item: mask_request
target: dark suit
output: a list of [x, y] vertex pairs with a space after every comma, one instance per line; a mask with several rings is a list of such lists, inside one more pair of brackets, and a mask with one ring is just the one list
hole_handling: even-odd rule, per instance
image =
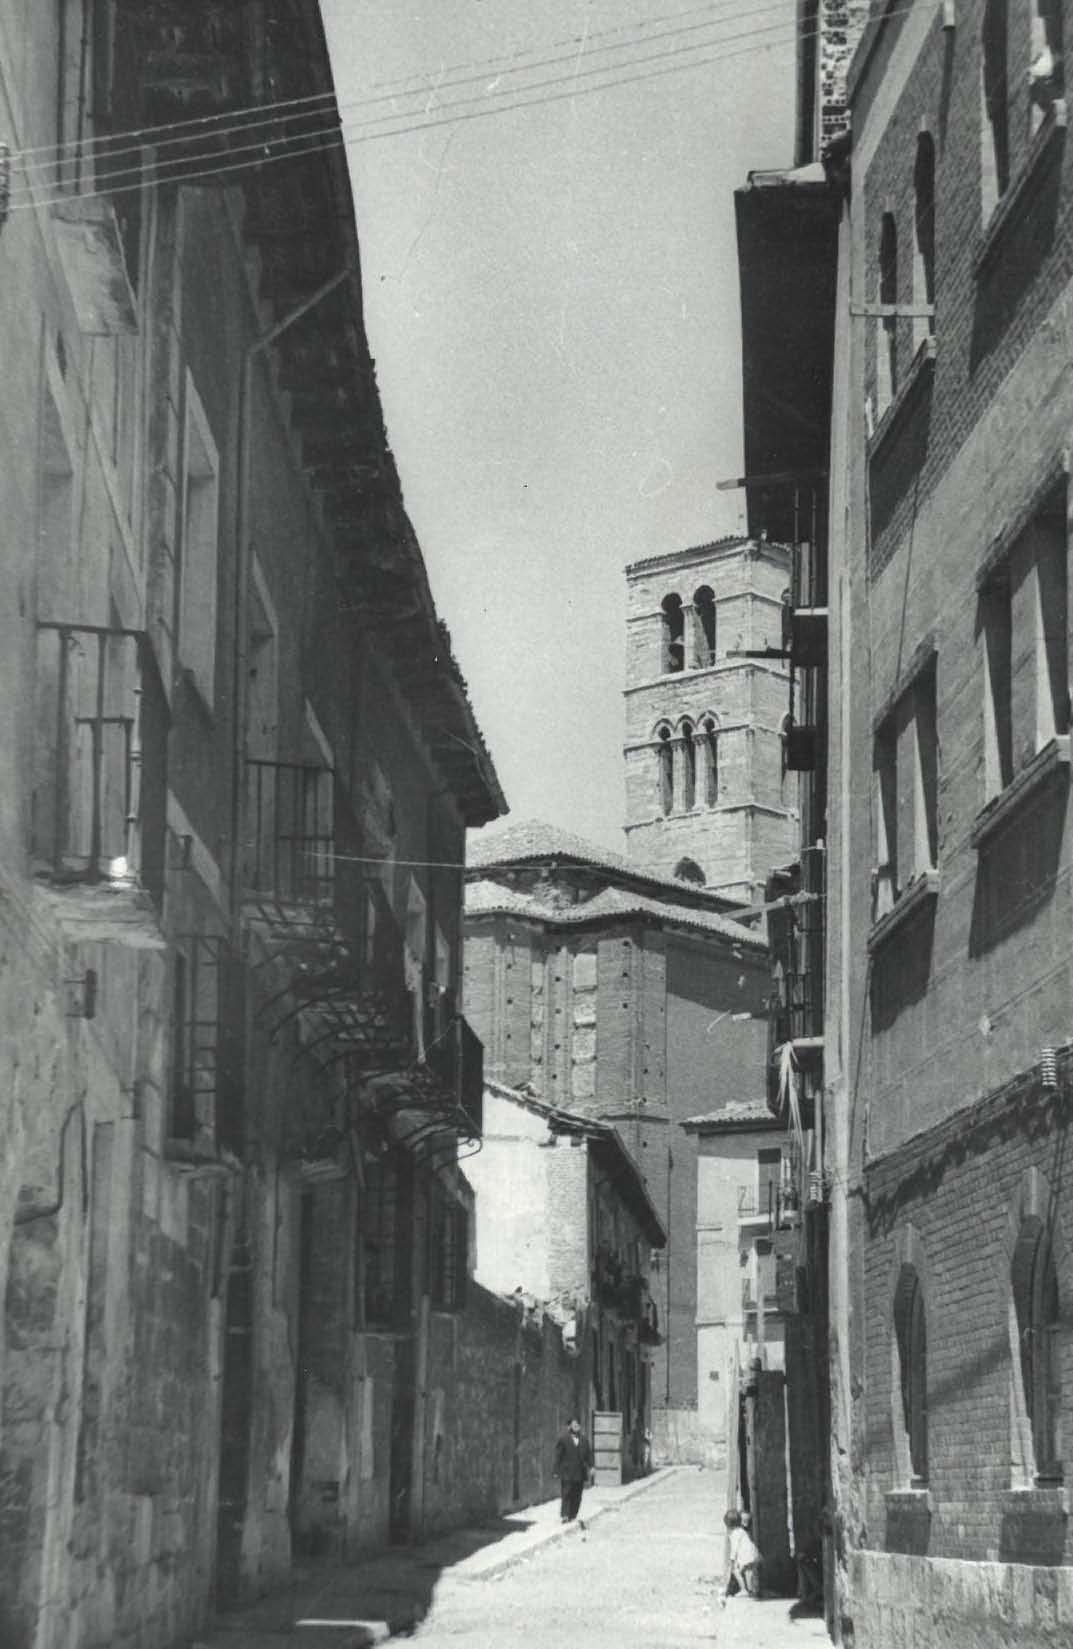
[[580, 1506], [583, 1489], [592, 1469], [593, 1459], [592, 1450], [587, 1438], [580, 1433], [576, 1438], [568, 1428], [562, 1432], [557, 1440], [555, 1454], [555, 1473], [559, 1477], [561, 1486], [561, 1518], [569, 1522], [577, 1516]]

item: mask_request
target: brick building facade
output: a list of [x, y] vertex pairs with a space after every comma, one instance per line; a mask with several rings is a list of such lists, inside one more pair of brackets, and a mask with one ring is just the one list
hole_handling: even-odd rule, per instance
[[1071, 166], [1061, 82], [1063, 10], [992, 2], [955, 10], [916, 6], [870, 23], [851, 71], [852, 181], [841, 230], [832, 479], [831, 787], [828, 1046], [842, 1051], [828, 1077], [838, 1117], [835, 1166], [846, 1234], [847, 1337], [835, 1373], [845, 1395], [838, 1528], [848, 1558], [842, 1621], [857, 1643], [1059, 1644], [1073, 1624], [1073, 1551], [1065, 1502], [1063, 1421], [1073, 1397], [1068, 1136], [1071, 1023], [1069, 744], [1069, 437], [1073, 408], [1065, 367], [1073, 347]]
[[689, 882], [659, 876], [547, 825], [517, 825], [472, 845], [466, 897], [465, 1012], [485, 1046], [489, 1075], [554, 1107], [614, 1124], [634, 1158], [667, 1236], [666, 1248], [656, 1254], [650, 1285], [664, 1342], [652, 1354], [653, 1441], [657, 1459], [715, 1459], [725, 1448], [725, 1411], [706, 1402], [713, 1370], [721, 1379], [722, 1364], [697, 1314], [697, 1139], [681, 1127], [688, 1117], [763, 1093], [768, 1031], [764, 1012], [768, 985], [765, 943], [756, 932], [732, 919], [725, 900]]
[[719, 543], [653, 557], [628, 567], [625, 779], [627, 844], [631, 862], [664, 876], [683, 875], [739, 903], [748, 904], [762, 891], [770, 867], [791, 858], [796, 837], [795, 804], [784, 765], [782, 733], [787, 710], [786, 673], [781, 660], [762, 658], [763, 649], [780, 645], [783, 597], [789, 577], [789, 552], [776, 542], [730, 538]]

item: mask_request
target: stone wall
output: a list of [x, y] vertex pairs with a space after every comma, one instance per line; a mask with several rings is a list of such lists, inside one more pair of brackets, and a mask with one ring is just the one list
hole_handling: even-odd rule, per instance
[[[684, 857], [699, 865], [708, 885], [747, 902], [772, 865], [792, 858], [795, 829], [791, 815], [797, 795], [782, 773], [780, 730], [789, 706], [787, 676], [781, 665], [734, 656], [742, 650], [781, 646], [781, 598], [789, 578], [789, 552], [781, 547], [733, 539], [699, 549], [654, 558], [627, 568], [628, 612], [626, 683], [626, 830], [630, 857], [639, 864], [670, 876]], [[710, 719], [715, 727], [717, 781], [714, 795], [708, 793], [704, 739], [696, 741], [694, 802], [688, 806], [685, 750], [680, 733], [684, 717], [698, 730]], [[684, 601], [685, 668], [671, 673], [666, 662], [662, 602], [671, 593]], [[715, 601], [715, 659], [697, 642], [700, 634], [692, 603], [697, 587], [711, 588]], [[661, 800], [658, 728], [662, 723], [673, 731], [674, 797], [668, 813]]]
[[850, 1559], [850, 1576], [854, 1600], [854, 1649], [890, 1649], [891, 1645], [904, 1645], [904, 1649], [931, 1649], [940, 1642], [947, 1649], [1007, 1649], [1010, 1644], [1032, 1645], [1032, 1649], [1063, 1649], [1073, 1638], [1073, 1568], [1058, 1569], [994, 1562], [970, 1562], [858, 1551]]
[[430, 1314], [424, 1438], [423, 1532], [429, 1536], [455, 1524], [480, 1522], [512, 1508], [550, 1498], [558, 1489], [552, 1470], [556, 1435], [574, 1411], [588, 1424], [588, 1371], [584, 1356], [566, 1351], [560, 1329], [546, 1316], [530, 1313], [472, 1283], [464, 1312]]

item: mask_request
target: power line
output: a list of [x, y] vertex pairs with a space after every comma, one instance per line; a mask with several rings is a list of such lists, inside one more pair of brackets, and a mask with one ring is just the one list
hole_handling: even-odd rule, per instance
[[[579, 87], [574, 76], [562, 76], [529, 89], [535, 90], [569, 81], [570, 90], [476, 109], [464, 114], [452, 114], [450, 110], [482, 99], [464, 99], [445, 106], [444, 115], [403, 124], [384, 131], [363, 133], [369, 127], [399, 117], [381, 116], [365, 122], [334, 124], [317, 133], [299, 135], [248, 147], [269, 147], [275, 150], [256, 159], [191, 171], [186, 168], [177, 180], [186, 184], [204, 178], [216, 177], [285, 159], [316, 142], [325, 151], [341, 146], [348, 149], [371, 141], [414, 133], [616, 89], [653, 80], [688, 69], [721, 63], [754, 51], [774, 50], [793, 43], [796, 38], [812, 38], [811, 34], [791, 34], [784, 39], [756, 43], [755, 35], [786, 27], [778, 24], [727, 39], [747, 39], [750, 43], [729, 52], [718, 52], [683, 64], [677, 63], [641, 74], [619, 75], [597, 86]], [[42, 191], [38, 197], [12, 201], [11, 211], [59, 201], [78, 201], [104, 196], [111, 198], [142, 188], [141, 178], [133, 184], [107, 187], [75, 194], [64, 190]], [[583, 72], [586, 76], [616, 72], [609, 68]], [[658, 61], [674, 53], [665, 53], [635, 62]], [[190, 157], [163, 164], [190, 166]], [[321, 137], [339, 134], [338, 140], [320, 143]], [[703, 48], [694, 46], [682, 51], [696, 51]]]
[[[138, 137], [149, 140], [154, 134], [167, 132], [179, 134], [166, 142], [188, 142], [187, 133], [224, 121], [248, 118], [255, 125], [259, 118], [277, 111], [297, 110], [320, 104], [334, 105], [333, 91], [264, 104], [254, 104], [212, 115], [197, 116], [185, 121], [164, 122], [118, 133], [88, 138], [71, 138], [60, 144], [31, 147], [17, 151], [16, 158], [35, 155], [85, 154], [97, 147], [106, 148], [112, 157], [125, 151], [110, 146]], [[561, 46], [576, 48], [589, 41], [613, 34], [632, 33], [678, 16], [687, 17], [703, 12], [726, 13], [732, 21], [780, 8], [786, 0], [766, 0], [765, 4], [746, 12], [726, 0], [693, 9], [679, 14], [669, 13], [637, 25], [621, 25], [584, 36], [565, 37], [550, 44], [549, 51]], [[483, 79], [485, 75], [476, 75], [457, 82], [444, 82], [427, 70], [403, 77], [370, 82], [369, 91], [420, 83], [410, 95]], [[439, 74], [531, 56], [542, 48], [533, 47], [510, 54], [465, 60], [441, 67]], [[690, 25], [686, 30], [672, 29], [617, 46], [589, 47], [581, 55], [630, 48], [631, 44], [646, 46], [648, 40], [718, 25], [724, 19], [720, 14], [705, 24]], [[521, 73], [559, 62], [577, 62], [579, 53], [573, 48], [566, 57], [549, 57], [502, 72]], [[390, 100], [390, 96], [361, 97], [339, 106], [340, 110]], [[274, 114], [275, 122], [289, 118], [288, 112]], [[61, 161], [33, 163], [44, 167]], [[206, 135], [224, 135], [219, 130]]]
[[[652, 41], [719, 26], [723, 19], [692, 25], [687, 31], [672, 30], [652, 35], [647, 39], [565, 56], [550, 56], [504, 72], [514, 74], [530, 73], [541, 68], [570, 64], [570, 74], [504, 88], [501, 94], [494, 86], [479, 98], [455, 99], [444, 107], [466, 106], [490, 96], [529, 93], [570, 80], [575, 81], [713, 47], [745, 38], [751, 31], [693, 43], [667, 52], [635, 57], [582, 70], [577, 67], [582, 58], [602, 52], [630, 50], [635, 46], [648, 46]], [[274, 141], [261, 128], [279, 125], [295, 117], [287, 104], [264, 106], [283, 109], [266, 120], [258, 119], [258, 105], [231, 112], [232, 125], [190, 135], [184, 128], [177, 135], [164, 138], [153, 147], [161, 149], [194, 143], [200, 137], [214, 142], [226, 136], [247, 131], [258, 132], [258, 142]], [[309, 117], [335, 121], [345, 113], [399, 101], [395, 92], [353, 99], [333, 107], [328, 93], [319, 98], [294, 100], [294, 108], [305, 109]], [[21, 165], [24, 174], [59, 170], [77, 155], [84, 155], [93, 145], [115, 143], [120, 137], [88, 140], [82, 145], [72, 139], [66, 146], [73, 154]], [[427, 89], [436, 97], [444, 90], [452, 90], [486, 81], [487, 75], [479, 74], [439, 83]], [[140, 153], [145, 143], [128, 144], [124, 147], [108, 147], [99, 158], [109, 163], [128, 154]], [[735, 15], [737, 20], [783, 9], [783, 0], [764, 0], [763, 4]], [[378, 118], [381, 122], [411, 116], [419, 111], [393, 111]], [[766, 32], [787, 27], [785, 19], [755, 32]], [[425, 95], [425, 87], [404, 95], [411, 100]], [[197, 128], [211, 120], [229, 118], [225, 115], [191, 122]], [[12, 156], [16, 162], [35, 151], [25, 150]], [[321, 110], [307, 109], [310, 103], [327, 103]], [[162, 132], [173, 132], [179, 129], [165, 125], [156, 129]], [[154, 129], [144, 127], [139, 134], [120, 134], [120, 136], [145, 135]], [[59, 180], [51, 179], [44, 186], [51, 187]], [[112, 176], [123, 176], [122, 169]]]

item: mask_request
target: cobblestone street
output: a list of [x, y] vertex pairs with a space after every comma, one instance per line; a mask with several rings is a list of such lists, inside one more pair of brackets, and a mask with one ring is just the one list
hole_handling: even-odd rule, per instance
[[426, 1621], [416, 1636], [423, 1649], [492, 1649], [532, 1641], [543, 1644], [572, 1642], [586, 1649], [615, 1645], [675, 1649], [700, 1643], [733, 1644], [736, 1649], [788, 1649], [827, 1641], [821, 1620], [791, 1621], [788, 1600], [730, 1603], [725, 1612], [718, 1607], [718, 1581], [722, 1558], [721, 1519], [724, 1502], [721, 1476], [686, 1468], [670, 1473], [620, 1507], [597, 1516], [590, 1527], [536, 1551], [532, 1556], [486, 1579], [461, 1579], [449, 1569], [440, 1577]]

